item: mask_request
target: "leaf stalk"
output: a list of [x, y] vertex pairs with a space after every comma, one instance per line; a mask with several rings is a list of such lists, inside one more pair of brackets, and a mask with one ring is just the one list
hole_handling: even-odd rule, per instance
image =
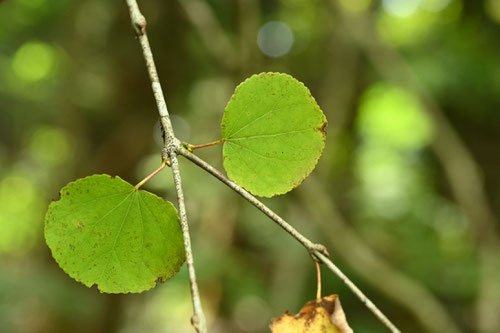
[[322, 297], [322, 288], [321, 275], [320, 264], [319, 262], [315, 260], [314, 262], [316, 267], [317, 279], [317, 288], [316, 301], [317, 303], [321, 303]]
[[167, 162], [165, 161], [163, 161], [161, 166], [146, 177], [136, 185], [134, 186], [135, 190], [137, 190], [148, 181], [156, 175], [161, 171], [167, 166]]
[[198, 145], [187, 144], [187, 149], [190, 151], [197, 149], [213, 146], [220, 144], [225, 142], [226, 140], [227, 139], [223, 138], [222, 139], [204, 144]]

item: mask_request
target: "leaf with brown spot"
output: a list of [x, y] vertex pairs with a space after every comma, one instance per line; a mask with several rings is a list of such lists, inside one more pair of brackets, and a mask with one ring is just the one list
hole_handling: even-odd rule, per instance
[[118, 177], [111, 177], [107, 175], [94, 175], [70, 183], [61, 190], [61, 199], [51, 203], [45, 217], [45, 238], [53, 256], [63, 270], [73, 278], [89, 287], [95, 284], [100, 291], [108, 293], [138, 293], [153, 288], [158, 281], [163, 281], [175, 275], [182, 265], [185, 259], [182, 233], [176, 209], [171, 203], [151, 193], [136, 189], [130, 184]]

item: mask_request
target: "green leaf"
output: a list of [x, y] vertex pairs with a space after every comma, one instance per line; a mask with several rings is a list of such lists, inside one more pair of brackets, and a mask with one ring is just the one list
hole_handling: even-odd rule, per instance
[[303, 84], [287, 74], [273, 73], [262, 73], [251, 77], [238, 86], [225, 109], [221, 127], [224, 140], [223, 154], [225, 171], [231, 179], [255, 195], [267, 197], [286, 193], [300, 184], [313, 170], [323, 150], [326, 136], [324, 129], [327, 123], [326, 118], [307, 88]]
[[51, 203], [45, 218], [45, 238], [53, 256], [63, 270], [73, 278], [89, 287], [95, 284], [101, 292], [112, 293], [138, 293], [155, 287], [157, 279], [163, 281], [175, 275], [182, 265], [185, 259], [182, 234], [176, 209], [172, 204], [149, 192], [138, 190], [120, 178], [106, 175], [93, 175], [68, 184], [61, 191], [61, 199]]

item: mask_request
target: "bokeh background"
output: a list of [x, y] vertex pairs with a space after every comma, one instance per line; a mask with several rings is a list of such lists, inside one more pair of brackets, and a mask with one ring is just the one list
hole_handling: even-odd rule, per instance
[[[404, 332], [500, 332], [500, 243], [498, 235], [500, 208], [500, 0], [200, 0], [139, 1], [149, 24], [148, 32], [177, 136], [195, 145], [219, 139], [221, 114], [236, 85], [251, 74], [267, 71], [286, 72], [306, 83], [329, 119], [327, 147], [315, 171], [300, 187], [284, 196], [263, 200], [311, 239], [326, 244], [335, 261]], [[43, 239], [43, 217], [49, 203], [67, 182], [95, 173], [118, 175], [134, 184], [160, 165], [161, 138], [156, 110], [139, 45], [134, 38], [125, 1], [73, 0], [0, 0], [0, 332], [192, 332], [189, 321], [192, 311], [185, 266], [175, 278], [141, 295], [105, 295], [72, 280], [56, 265]], [[315, 296], [315, 269], [306, 251], [287, 234], [233, 192], [182, 158], [181, 165], [198, 278], [211, 332], [266, 332], [271, 319], [288, 310], [293, 313]], [[356, 332], [386, 332], [384, 328], [332, 273], [323, 270], [324, 294], [339, 293], [349, 322]], [[168, 199], [176, 200], [169, 169], [147, 184], [146, 188]], [[221, 170], [221, 146], [199, 150], [199, 155]]]

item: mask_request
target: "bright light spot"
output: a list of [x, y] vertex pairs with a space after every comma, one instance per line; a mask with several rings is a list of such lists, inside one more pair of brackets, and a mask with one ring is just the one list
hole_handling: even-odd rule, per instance
[[413, 174], [409, 172], [407, 166], [400, 153], [392, 149], [363, 146], [358, 153], [358, 158], [355, 169], [357, 177], [360, 182], [363, 195], [367, 203], [367, 205], [376, 215], [388, 217], [394, 217], [402, 214], [408, 210], [409, 206], [408, 190], [412, 184]]
[[67, 161], [71, 154], [71, 150], [70, 139], [68, 135], [64, 130], [53, 127], [43, 126], [36, 130], [31, 138], [29, 149], [30, 153], [36, 161], [49, 167], [57, 166]]
[[53, 47], [46, 43], [40, 42], [27, 42], [20, 47], [13, 57], [12, 68], [15, 74], [20, 78], [26, 81], [33, 82], [45, 79], [51, 75], [55, 68], [56, 55]]
[[362, 140], [357, 154], [356, 175], [360, 183], [361, 197], [365, 202], [368, 214], [390, 218], [401, 216], [410, 210], [414, 203], [415, 194], [419, 192], [421, 181], [419, 172], [418, 151], [429, 143], [432, 138], [432, 128], [430, 122], [416, 97], [401, 88], [385, 83], [371, 85], [362, 96], [356, 125]]
[[432, 133], [431, 125], [428, 119], [424, 113], [417, 99], [411, 94], [400, 88], [383, 83], [378, 83], [369, 88], [362, 98], [359, 109], [358, 126], [361, 134], [365, 142], [392, 147], [398, 149], [418, 149], [428, 144], [431, 139]]
[[382, 3], [384, 10], [391, 14], [395, 16], [402, 17], [407, 17], [415, 13], [420, 3], [420, 0], [383, 0]]
[[384, 12], [377, 16], [377, 29], [382, 39], [392, 46], [402, 46], [413, 45], [421, 43], [444, 26], [456, 21], [460, 17], [461, 7], [461, 2], [455, 1], [452, 3], [450, 2], [444, 11], [438, 11], [440, 3], [436, 2], [421, 3], [419, 8], [412, 15], [403, 17], [394, 15], [388, 12]]
[[31, 204], [35, 197], [33, 185], [25, 178], [16, 175], [5, 177], [0, 184], [0, 196], [3, 206], [4, 211], [11, 212], [18, 212], [22, 211]]
[[486, 11], [489, 16], [498, 23], [500, 23], [500, 0], [489, 0], [485, 2]]
[[364, 189], [367, 194], [378, 199], [396, 199], [402, 195], [406, 184], [405, 177], [405, 169], [403, 161], [400, 155], [395, 150], [366, 147], [359, 151], [358, 169], [359, 173], [358, 175], [363, 184]]
[[425, 9], [434, 12], [438, 12], [444, 9], [449, 5], [451, 0], [423, 0], [422, 4], [420, 5]]
[[0, 254], [6, 253], [13, 254], [20, 254], [31, 249], [39, 232], [39, 224], [42, 219], [40, 215], [43, 203], [35, 185], [24, 175], [12, 172], [8, 174], [0, 183]]
[[271, 57], [276, 58], [286, 55], [290, 50], [294, 42], [294, 36], [289, 26], [282, 22], [278, 21], [270, 21], [262, 26], [258, 32], [257, 43], [262, 53], [266, 55]]
[[351, 12], [356, 13], [361, 12], [367, 10], [370, 6], [372, 1], [370, 0], [339, 0], [340, 5], [348, 11]]

